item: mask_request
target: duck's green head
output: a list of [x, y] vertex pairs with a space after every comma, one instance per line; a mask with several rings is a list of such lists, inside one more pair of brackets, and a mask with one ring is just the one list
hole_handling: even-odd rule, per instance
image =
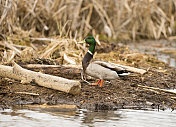
[[89, 44], [89, 53], [90, 51], [93, 55], [95, 51], [96, 41], [94, 37], [90, 36], [91, 37], [87, 37], [84, 39], [85, 43]]
[[90, 36], [91, 37], [86, 37], [85, 40], [85, 42], [91, 46], [92, 45], [96, 45], [96, 41], [94, 37]]
[[95, 50], [96, 42], [95, 38], [91, 36], [87, 37], [82, 41], [77, 43], [87, 43], [89, 46], [89, 53], [94, 54]]

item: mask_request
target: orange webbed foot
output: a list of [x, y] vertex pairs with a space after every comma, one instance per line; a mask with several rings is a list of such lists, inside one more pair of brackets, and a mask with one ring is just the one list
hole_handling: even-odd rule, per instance
[[99, 87], [102, 87], [103, 83], [103, 81], [102, 79]]
[[[89, 85], [98, 85], [100, 83], [100, 86], [98, 87], [102, 87], [103, 83], [103, 80], [99, 80], [97, 83], [93, 83]], [[102, 82], [100, 82], [100, 81], [101, 81]]]
[[99, 84], [101, 80], [100, 80], [96, 83], [89, 84], [92, 85], [98, 85]]

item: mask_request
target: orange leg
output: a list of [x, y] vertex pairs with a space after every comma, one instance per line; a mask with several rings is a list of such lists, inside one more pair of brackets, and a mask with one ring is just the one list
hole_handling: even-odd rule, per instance
[[89, 84], [92, 85], [98, 85], [99, 84], [101, 80], [100, 80], [96, 83]]
[[103, 83], [103, 81], [102, 79], [99, 87], [102, 87]]

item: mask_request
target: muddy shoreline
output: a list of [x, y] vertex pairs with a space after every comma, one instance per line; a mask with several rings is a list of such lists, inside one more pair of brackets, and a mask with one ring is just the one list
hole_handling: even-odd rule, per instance
[[[51, 105], [64, 104], [73, 104], [80, 108], [95, 110], [111, 110], [125, 108], [158, 108], [162, 109], [167, 108], [175, 108], [175, 100], [170, 98], [176, 96], [172, 94], [158, 93], [133, 86], [136, 84], [141, 84], [147, 86], [151, 86], [153, 87], [156, 83], [155, 87], [160, 88], [175, 89], [175, 80], [174, 78], [176, 75], [175, 71], [169, 70], [171, 73], [169, 74], [157, 73], [150, 71], [142, 77], [139, 75], [134, 75], [126, 79], [120, 79], [112, 82], [114, 83], [105, 82], [103, 87], [101, 88], [97, 86], [91, 86], [86, 83], [82, 82], [81, 83], [82, 86], [80, 94], [75, 96], [47, 88], [41, 87], [35, 84], [22, 84], [18, 81], [14, 81], [9, 79], [1, 78], [0, 85], [1, 83], [1, 99], [0, 99], [2, 107], [7, 107], [13, 105], [17, 105], [40, 104], [38, 105], [45, 104]], [[23, 91], [27, 92], [36, 93], [40, 95], [28, 95], [17, 93], [15, 93], [19, 91]], [[143, 77], [146, 79], [142, 82]], [[151, 75], [153, 76], [151, 79]]]
[[[143, 75], [132, 73], [128, 78], [118, 79], [114, 81], [108, 82], [104, 82], [103, 87], [93, 86], [89, 85], [81, 80], [80, 75], [80, 69], [76, 69], [76, 71], [69, 71], [69, 73], [64, 72], [64, 70], [69, 70], [69, 68], [63, 70], [55, 69], [47, 69], [51, 71], [47, 71], [44, 69], [33, 69], [34, 71], [38, 71], [49, 74], [59, 76], [70, 79], [79, 80], [81, 83], [81, 93], [75, 96], [58, 91], [38, 86], [38, 85], [33, 83], [27, 84], [23, 84], [19, 82], [12, 79], [4, 78], [0, 78], [0, 108], [7, 108], [14, 105], [28, 105], [39, 104], [37, 105], [46, 104], [50, 105], [65, 104], [71, 104], [75, 105], [79, 108], [95, 110], [112, 110], [124, 108], [139, 108], [137, 109], [150, 108], [163, 109], [170, 108], [175, 109], [176, 103], [175, 94], [167, 93], [145, 89], [144, 88], [136, 87], [136, 85], [140, 85], [159, 88], [166, 89], [176, 89], [176, 70], [161, 62], [157, 60], [152, 57], [138, 53], [135, 53], [135, 57], [133, 53], [124, 47], [119, 48], [118, 46], [114, 44], [107, 48], [108, 51], [106, 53], [102, 53], [102, 48], [107, 45], [100, 46], [97, 50], [99, 55], [97, 55], [95, 59], [110, 61], [114, 62], [114, 58], [116, 58], [124, 64], [136, 67], [147, 70], [147, 72]], [[53, 61], [43, 59], [39, 62], [35, 59], [27, 62], [22, 62], [18, 59], [16, 62], [21, 65], [32, 63], [38, 64], [42, 62], [45, 64], [53, 64]], [[24, 92], [35, 93], [39, 95], [29, 95], [18, 93], [16, 92]], [[89, 82], [95, 82], [97, 79], [89, 79]], [[113, 49], [113, 52], [110, 50]], [[49, 61], [48, 63], [45, 61]]]

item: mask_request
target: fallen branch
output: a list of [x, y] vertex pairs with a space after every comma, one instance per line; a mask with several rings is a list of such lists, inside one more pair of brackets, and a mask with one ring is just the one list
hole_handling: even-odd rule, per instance
[[161, 94], [162, 93], [155, 90], [146, 88], [143, 88], [143, 90], [151, 91], [152, 92], [157, 94]]
[[25, 107], [32, 108], [38, 108], [49, 111], [73, 111], [77, 109], [77, 106], [75, 105], [62, 104], [58, 105], [50, 105], [44, 104], [42, 105], [25, 105]]
[[164, 89], [152, 87], [145, 86], [139, 85], [135, 85], [138, 87], [146, 89], [150, 89], [151, 90], [163, 92], [171, 94], [175, 94], [176, 96], [176, 92], [171, 91]]
[[146, 73], [148, 71], [141, 69], [137, 68], [128, 66], [118, 64], [114, 64], [120, 67], [124, 68], [128, 71], [142, 74]]
[[138, 73], [143, 74], [147, 72], [146, 70], [140, 69], [133, 67], [122, 65], [113, 63], [109, 63], [101, 61], [97, 61], [93, 62], [101, 65], [104, 66], [105, 66], [119, 70], [119, 68], [122, 68], [128, 71]]
[[8, 66], [0, 65], [0, 76], [3, 77], [10, 78], [18, 80], [21, 80], [22, 83], [29, 83], [34, 82], [41, 86], [42, 86], [53, 89], [58, 90], [75, 95], [80, 93], [81, 85], [79, 81], [76, 81], [63, 78], [46, 74], [43, 74], [39, 72], [36, 72], [25, 69], [16, 64], [15, 63], [13, 67]]
[[23, 67], [31, 69], [32, 68], [57, 68], [62, 66], [60, 65], [50, 65], [36, 64], [29, 64], [25, 65], [20, 65]]
[[176, 100], [176, 97], [172, 97], [170, 98]]
[[23, 65], [21, 66], [29, 69], [33, 68], [31, 69], [36, 68], [55, 68], [66, 67], [70, 67], [79, 69], [83, 66], [79, 65], [51, 65], [37, 64], [26, 64], [28, 65]]
[[68, 109], [74, 109], [78, 107], [75, 105], [59, 104], [61, 105], [48, 105], [44, 104], [42, 105], [26, 105], [27, 107], [38, 108], [58, 108], [65, 109], [63, 108]]
[[39, 96], [39, 94], [26, 92], [14, 92], [17, 94], [24, 94], [28, 95]]
[[79, 69], [75, 66], [71, 66], [70, 68], [70, 66], [54, 65], [49, 65], [33, 64], [29, 64], [27, 65], [20, 65], [23, 67], [33, 71], [37, 71], [36, 70], [43, 73], [48, 74], [54, 75], [56, 76], [63, 77], [69, 79], [75, 80], [76, 79], [81, 79], [80, 75], [81, 77], [80, 71], [81, 73], [81, 69]]

